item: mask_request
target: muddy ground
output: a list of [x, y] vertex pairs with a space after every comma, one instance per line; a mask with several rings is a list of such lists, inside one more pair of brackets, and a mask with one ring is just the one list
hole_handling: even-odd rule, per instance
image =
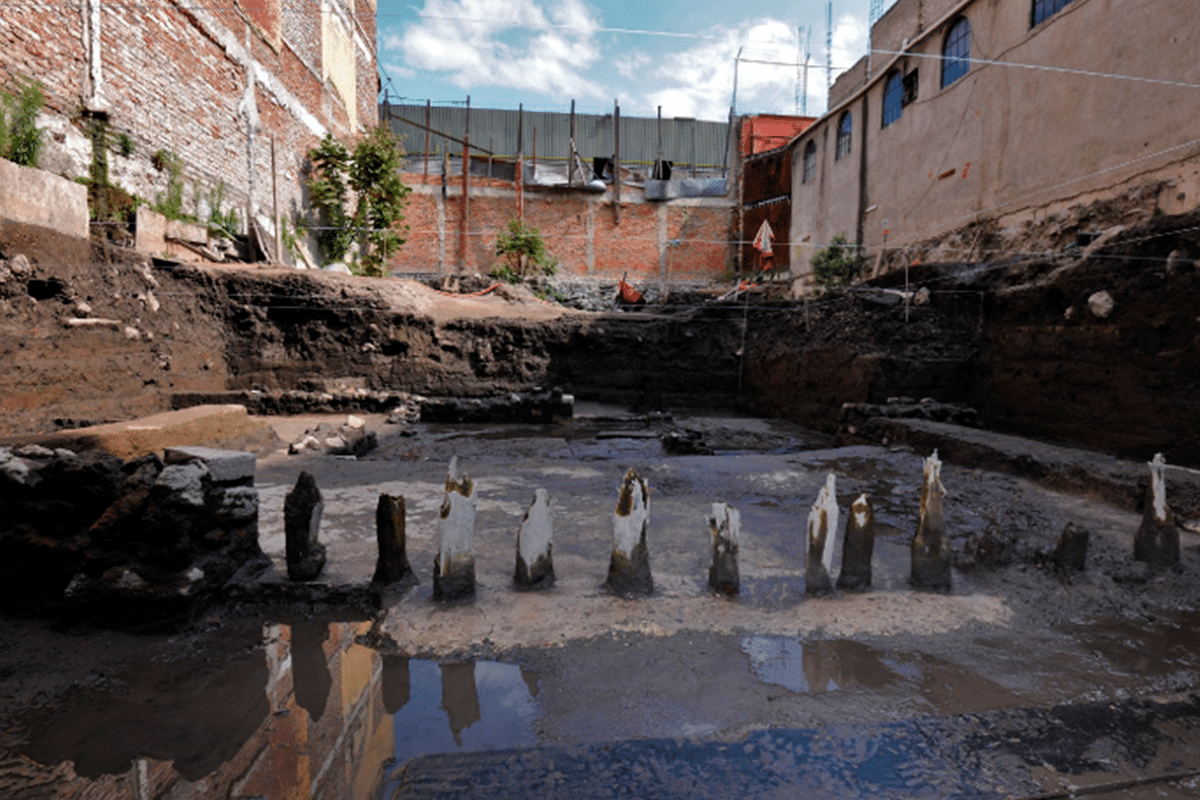
[[[1180, 567], [1154, 573], [1129, 560], [1140, 515], [1128, 498], [1067, 495], [1020, 476], [1022, 459], [944, 468], [957, 568], [950, 594], [915, 593], [907, 586], [908, 548], [916, 523], [922, 450], [835, 435], [844, 402], [883, 404], [896, 395], [972, 406], [983, 427], [1044, 437], [1142, 462], [1161, 450], [1172, 465], [1200, 466], [1196, 357], [1199, 338], [1196, 218], [1159, 218], [1093, 249], [985, 264], [924, 266], [908, 277], [931, 292], [929, 304], [905, 304], [898, 275], [806, 303], [777, 302], [763, 289], [736, 303], [689, 295], [639, 312], [584, 313], [547, 304], [518, 289], [451, 298], [417, 284], [265, 269], [152, 265], [125, 251], [64, 241], [18, 225], [0, 224], [0, 258], [28, 257], [31, 272], [0, 284], [0, 405], [3, 434], [34, 433], [162, 411], [182, 396], [221, 398], [231, 391], [325, 390], [344, 377], [370, 389], [472, 397], [557, 385], [581, 400], [575, 421], [556, 425], [390, 426], [371, 416], [381, 447], [361, 460], [278, 452], [318, 419], [275, 418], [281, 445], [259, 459], [260, 539], [275, 568], [172, 633], [133, 633], [33, 619], [0, 619], [0, 796], [32, 797], [528, 796], [540, 780], [596, 794], [554, 765], [640, 748], [616, 786], [640, 786], [648, 796], [718, 796], [699, 784], [656, 783], [674, 741], [715, 769], [728, 746], [765, 769], [785, 740], [795, 766], [799, 733], [845, 742], [838, 764], [857, 764], [892, 746], [896, 724], [971, 731], [979, 752], [1009, 752], [992, 735], [1023, 714], [1045, 729], [1047, 708], [1133, 715], [1121, 734], [1084, 735], [1055, 757], [1005, 754], [1006, 771], [949, 773], [885, 792], [843, 780], [825, 796], [1060, 796], [1089, 781], [1098, 796], [1188, 796], [1200, 771], [1196, 713], [1176, 704], [1164, 723], [1137, 703], [1171, 704], [1197, 687], [1200, 542], [1185, 529]], [[828, 472], [836, 474], [841, 509], [867, 491], [882, 522], [872, 592], [811, 598], [804, 592], [803, 521]], [[480, 487], [476, 600], [446, 607], [430, 600], [434, 527], [447, 461], [455, 454]], [[630, 602], [603, 592], [617, 483], [631, 466], [651, 483], [653, 597]], [[297, 591], [282, 580], [282, 502], [301, 469], [312, 471], [326, 498], [322, 535], [331, 557], [318, 586]], [[406, 496], [415, 589], [386, 596], [377, 615], [366, 587], [374, 566], [374, 506], [381, 491]], [[519, 595], [510, 588], [515, 527], [537, 486], [556, 498], [555, 589]], [[743, 512], [742, 594], [732, 601], [706, 592], [708, 509], [720, 499]], [[1087, 572], [1058, 575], [1047, 558], [1067, 521], [1093, 532]], [[812, 764], [739, 788], [738, 796], [794, 796], [803, 775], [829, 777]], [[669, 456], [658, 438], [675, 427], [700, 433], [715, 455]], [[484, 792], [470, 776], [501, 773], [500, 764], [525, 764], [521, 785]], [[1096, 315], [1088, 300], [1103, 289], [1115, 300], [1111, 314]], [[909, 776], [934, 762], [928, 752], [892, 774]]]
[[[1181, 567], [1156, 573], [1131, 562], [1131, 542], [1140, 514], [1050, 490], [1010, 475], [946, 465], [947, 519], [957, 563], [950, 594], [917, 593], [908, 587], [908, 550], [918, 511], [922, 452], [865, 445], [835, 448], [829, 436], [789, 423], [718, 413], [645, 418], [582, 403], [575, 421], [558, 425], [395, 426], [370, 416], [380, 449], [360, 459], [277, 451], [260, 458], [261, 542], [275, 564], [229, 607], [210, 610], [186, 630], [165, 636], [62, 628], [36, 620], [4, 621], [0, 662], [5, 760], [0, 760], [0, 784], [37, 797], [69, 796], [86, 788], [100, 796], [205, 797], [285, 796], [260, 787], [291, 785], [297, 751], [309, 762], [303, 785], [321, 797], [432, 796], [480, 796], [460, 783], [486, 762], [429, 760], [428, 753], [498, 752], [496, 764], [512, 762], [512, 747], [598, 755], [621, 742], [644, 742], [648, 754], [665, 741], [742, 746], [764, 731], [840, 731], [849, 725], [866, 748], [876, 727], [936, 718], [986, 734], [992, 714], [1190, 696], [1200, 678], [1200, 644], [1193, 632], [1200, 613], [1200, 538], [1185, 532]], [[808, 510], [829, 472], [836, 474], [842, 513], [859, 493], [869, 493], [881, 524], [871, 591], [810, 598], [804, 591], [803, 531]], [[478, 486], [477, 595], [473, 602], [444, 605], [430, 599], [435, 530], [447, 460], [455, 454]], [[651, 491], [650, 557], [656, 588], [651, 598], [623, 600], [603, 591], [617, 484], [628, 467], [647, 477]], [[302, 469], [314, 474], [326, 503], [321, 530], [330, 560], [306, 602], [263, 606], [247, 598], [286, 597], [282, 501]], [[337, 597], [359, 597], [375, 569], [374, 502], [384, 492], [406, 497], [409, 559], [420, 582], [411, 591], [389, 595], [380, 615], [338, 604]], [[512, 589], [515, 529], [536, 487], [547, 487], [555, 501], [555, 588], [541, 594]], [[714, 500], [729, 501], [742, 512], [741, 595], [732, 599], [710, 595], [705, 586], [709, 556], [706, 517]], [[1085, 758], [1033, 782], [1044, 790], [1140, 775], [1157, 791], [1180, 780], [1099, 738]], [[1092, 531], [1087, 572], [1065, 577], [1051, 568], [1049, 557], [1067, 521]], [[677, 428], [702, 432], [714, 456], [669, 456], [657, 436]], [[329, 417], [276, 418], [280, 445]], [[641, 777], [647, 796], [678, 796]], [[1173, 773], [1200, 768], [1173, 755]], [[511, 785], [495, 796], [527, 796]]]

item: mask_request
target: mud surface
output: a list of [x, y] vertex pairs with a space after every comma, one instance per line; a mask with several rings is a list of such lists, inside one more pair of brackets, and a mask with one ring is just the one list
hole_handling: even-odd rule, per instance
[[[699, 770], [726, 777], [747, 796], [771, 797], [823, 783], [826, 796], [913, 796], [902, 787], [919, 775], [920, 794], [1030, 795], [1085, 783], [1146, 782], [1113, 791], [1186, 791], [1200, 742], [1190, 696], [1200, 681], [1200, 540], [1184, 532], [1181, 567], [1155, 574], [1130, 561], [1136, 512], [1046, 489], [1010, 475], [945, 465], [946, 518], [955, 554], [954, 587], [948, 594], [916, 593], [907, 586], [908, 546], [916, 524], [923, 452], [873, 446], [832, 448], [828, 439], [788, 423], [716, 415], [637, 418], [585, 404], [573, 426], [414, 426], [407, 435], [371, 416], [382, 446], [366, 458], [273, 454], [259, 462], [262, 543], [275, 565], [257, 584], [265, 596], [284, 574], [282, 501], [301, 470], [312, 472], [326, 502], [321, 532], [330, 559], [307, 597], [331, 598], [369, 582], [375, 566], [375, 508], [380, 493], [406, 496], [407, 554], [420, 582], [373, 619], [332, 616], [317, 602], [273, 608], [244, 604], [208, 614], [187, 631], [155, 638], [5, 619], [0, 633], [3, 748], [0, 788], [31, 797], [65, 797], [86, 789], [105, 797], [282, 797], [301, 790], [316, 797], [522, 796], [554, 773], [564, 791], [608, 797], [607, 774], [653, 798], [718, 791], [683, 779]], [[862, 492], [870, 494], [880, 526], [871, 592], [808, 599], [804, 591], [803, 532], [808, 510], [832, 470], [842, 511]], [[431, 599], [436, 519], [451, 454], [477, 486], [476, 599], [443, 605]], [[621, 476], [632, 466], [650, 483], [649, 556], [656, 592], [637, 601], [615, 598], [602, 588], [612, 544], [611, 520]], [[543, 593], [512, 588], [516, 530], [534, 489], [541, 485], [554, 498], [556, 585]], [[706, 591], [710, 551], [706, 518], [714, 499], [742, 511], [741, 595], [721, 598]], [[1066, 579], [1048, 561], [1067, 521], [1092, 531], [1086, 573]], [[669, 456], [652, 433], [703, 428], [713, 456]], [[1031, 750], [1013, 751], [1004, 742], [1055, 729]], [[280, 440], [314, 423], [313, 417], [278, 420]], [[981, 756], [970, 762], [931, 742], [955, 742]], [[864, 784], [871, 753], [894, 753]]]

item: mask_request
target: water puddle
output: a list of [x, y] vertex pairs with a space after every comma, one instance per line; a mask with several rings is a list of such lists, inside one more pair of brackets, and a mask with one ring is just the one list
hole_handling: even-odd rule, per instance
[[885, 690], [892, 695], [910, 696], [929, 711], [939, 714], [971, 713], [1019, 705], [1022, 698], [993, 681], [959, 665], [943, 661], [927, 654], [911, 651], [887, 653], [865, 644], [850, 640], [805, 640], [771, 636], [746, 636], [741, 641], [741, 649], [748, 659], [750, 670], [763, 683], [781, 686], [794, 693], [815, 695], [852, 690], [870, 691]]
[[301, 797], [361, 800], [379, 798], [394, 767], [422, 754], [537, 746], [538, 676], [516, 664], [489, 661], [446, 663], [384, 655], [357, 642], [370, 623], [308, 621], [292, 625], [266, 624], [261, 644], [214, 663], [211, 655], [135, 663], [100, 690], [74, 693], [55, 707], [30, 715], [17, 727], [24, 741], [17, 750], [30, 761], [24, 788], [0, 780], [0, 792], [52, 785], [56, 791], [44, 796], [74, 795], [86, 787], [126, 784], [138, 787], [134, 797]]
[[748, 656], [751, 670], [763, 682], [782, 686], [795, 693], [818, 693], [833, 692], [856, 686], [879, 688], [896, 681], [901, 677], [886, 665], [878, 651], [864, 644], [847, 640], [806, 642], [796, 639], [766, 636], [748, 636], [742, 640], [741, 649]]

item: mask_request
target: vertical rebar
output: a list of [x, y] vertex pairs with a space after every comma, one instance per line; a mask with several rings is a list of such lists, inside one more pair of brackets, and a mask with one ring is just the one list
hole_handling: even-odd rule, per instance
[[431, 122], [431, 100], [427, 99], [425, 121], [425, 136], [424, 159], [424, 178], [428, 179], [429, 167], [430, 134]]
[[620, 112], [619, 105], [615, 99], [614, 104], [614, 149], [613, 164], [614, 208], [614, 224], [620, 224]]

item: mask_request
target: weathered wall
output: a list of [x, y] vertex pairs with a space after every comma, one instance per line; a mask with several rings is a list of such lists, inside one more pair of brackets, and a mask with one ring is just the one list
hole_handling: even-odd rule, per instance
[[[151, 202], [166, 191], [169, 171], [153, 164], [158, 150], [175, 152], [183, 161], [184, 210], [206, 219], [218, 186], [223, 186], [222, 211], [238, 205], [242, 219], [248, 199], [263, 229], [273, 231], [273, 180], [277, 182], [282, 213], [293, 218], [303, 200], [301, 168], [307, 151], [329, 132], [344, 138], [377, 119], [374, 5], [369, 0], [321, 2], [298, 0], [284, 9], [281, 0], [225, 1], [201, 6], [170, 0], [153, 8], [87, 0], [82, 5], [16, 4], [0, 16], [0, 84], [20, 75], [42, 81], [48, 103], [39, 123], [48, 131], [43, 167], [73, 177], [87, 177], [95, 155], [88, 131], [99, 120], [107, 120], [109, 180]], [[123, 133], [134, 149], [122, 155], [116, 138]], [[272, 169], [272, 139], [277, 163]]]
[[84, 186], [40, 170], [23, 167], [0, 158], [0, 218], [47, 227], [70, 236], [86, 237], [88, 232], [87, 192]]
[[[957, 17], [935, 24], [957, 6], [948, 0], [902, 0], [874, 26], [875, 57], [867, 91], [850, 96], [794, 143], [792, 258], [803, 265], [835, 233], [845, 233], [870, 249], [911, 245], [982, 220], [994, 221], [1001, 234], [1018, 235], [1025, 223], [1149, 183], [1161, 211], [1178, 214], [1200, 203], [1200, 143], [1192, 129], [1193, 87], [1147, 81], [1200, 84], [1200, 63], [1186, 56], [1200, 46], [1200, 6], [1189, 0], [1165, 0], [1150, 7], [1132, 0], [1077, 0], [1038, 26], [1030, 28], [1030, 0], [974, 0], [961, 8], [972, 29], [971, 56], [1018, 65], [972, 63], [969, 74], [942, 89], [940, 57], [947, 29]], [[884, 80], [890, 70], [919, 71], [918, 97], [894, 124], [880, 127]], [[843, 110], [855, 115], [852, 156], [835, 162], [836, 127]], [[802, 181], [802, 151], [810, 138], [818, 143], [818, 176], [807, 184]], [[894, 59], [877, 51], [898, 50], [908, 38], [908, 53]], [[1042, 65], [1069, 70], [1052, 72], [1028, 67]], [[1131, 81], [1110, 73], [1149, 79]]]
[[[628, 272], [631, 277], [664, 279], [714, 277], [731, 269], [734, 245], [729, 234], [735, 202], [726, 198], [691, 198], [646, 203], [637, 188], [622, 187], [620, 222], [615, 221], [610, 190], [603, 193], [524, 187], [525, 223], [539, 229], [549, 256], [558, 260], [561, 275], [617, 278]], [[388, 265], [396, 274], [486, 274], [503, 259], [495, 254], [496, 237], [517, 215], [516, 192], [513, 183], [471, 176], [466, 258], [463, 253], [461, 176], [449, 181], [443, 193], [440, 176], [405, 175], [403, 180], [413, 188], [404, 217], [409, 229], [406, 243]]]

